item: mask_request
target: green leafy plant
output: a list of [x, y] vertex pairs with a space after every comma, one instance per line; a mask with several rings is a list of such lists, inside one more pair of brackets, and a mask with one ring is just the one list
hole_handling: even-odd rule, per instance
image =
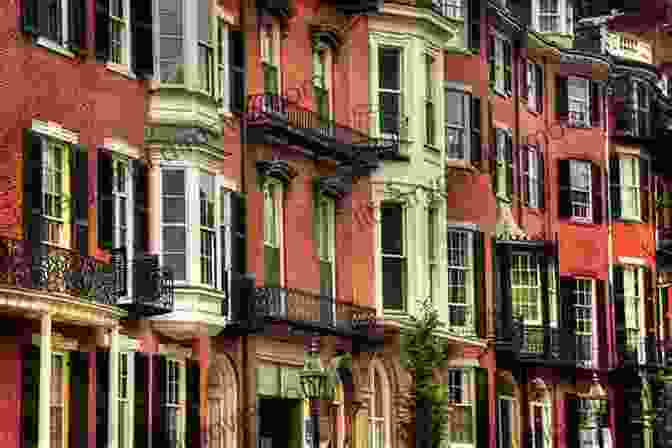
[[449, 397], [447, 388], [443, 385], [434, 383], [434, 371], [445, 368], [449, 355], [445, 344], [437, 334], [436, 330], [442, 326], [436, 309], [429, 298], [420, 302], [421, 310], [418, 316], [409, 316], [411, 327], [402, 337], [402, 364], [410, 373], [414, 383], [415, 406], [423, 402], [429, 402], [431, 406], [431, 448], [438, 448], [444, 437], [444, 429], [449, 417], [448, 410]]

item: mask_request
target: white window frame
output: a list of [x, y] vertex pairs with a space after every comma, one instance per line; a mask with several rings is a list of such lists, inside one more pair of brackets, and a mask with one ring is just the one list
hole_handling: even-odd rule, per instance
[[[336, 207], [334, 198], [326, 195], [320, 195], [318, 208], [319, 219], [318, 252], [319, 260], [331, 263], [331, 277], [332, 285], [331, 298], [336, 298], [336, 239], [335, 235], [336, 227]], [[328, 222], [324, 222], [324, 213], [327, 213]], [[327, 240], [324, 240], [325, 232]], [[335, 301], [332, 303], [335, 305]]]
[[626, 345], [631, 350], [636, 350], [642, 362], [645, 355], [643, 348], [642, 339], [644, 326], [644, 310], [645, 306], [644, 297], [644, 270], [641, 266], [629, 265], [624, 265], [623, 270], [624, 303], [626, 335]]
[[463, 9], [464, 7], [463, 0], [432, 0], [432, 10], [444, 17], [448, 17], [460, 20], [464, 18]]
[[[198, 74], [197, 79], [198, 89], [208, 96], [214, 96], [216, 92], [215, 65], [215, 43], [213, 37], [214, 20], [215, 16], [213, 14], [211, 0], [190, 0], [189, 3], [195, 5], [197, 18], [196, 21], [196, 53]], [[201, 23], [201, 1], [207, 5], [207, 33], [208, 41], [202, 40], [200, 35], [202, 23]], [[201, 50], [205, 50], [207, 62], [205, 69], [200, 62], [200, 58]], [[204, 82], [203, 76], [210, 78]]]
[[[54, 443], [50, 443], [50, 448], [64, 448], [68, 446], [69, 430], [68, 400], [66, 400], [66, 390], [69, 389], [68, 375], [69, 367], [69, 352], [52, 350], [51, 355], [51, 376], [50, 380], [53, 385], [54, 376], [57, 372], [55, 358], [61, 358], [61, 374], [60, 383], [61, 387], [59, 404], [57, 395], [52, 392], [50, 395], [50, 400], [49, 407], [50, 411], [49, 415], [50, 419], [49, 424], [51, 428], [52, 412], [54, 408], [61, 407], [61, 434], [62, 438], [60, 447]], [[50, 442], [54, 442], [50, 430]]]
[[[533, 26], [536, 31], [542, 33], [548, 33], [567, 34], [572, 35], [574, 32], [574, 8], [572, 0], [554, 0], [556, 7], [554, 12], [543, 12], [541, 9], [541, 2], [545, 0], [534, 0], [532, 4], [533, 12], [532, 14]], [[548, 29], [542, 29], [542, 17], [556, 17], [556, 26]]]
[[[530, 426], [532, 434], [532, 443], [530, 448], [553, 448], [553, 431], [552, 410], [553, 408], [550, 401], [547, 399], [543, 401], [534, 401], [530, 403]], [[544, 442], [543, 447], [536, 446], [536, 426], [534, 420], [535, 416], [534, 414], [535, 408], [541, 408], [542, 416], [542, 420]]]
[[[134, 439], [134, 393], [135, 379], [134, 366], [135, 352], [131, 351], [123, 350], [119, 352], [119, 378], [117, 403], [118, 409], [118, 436], [119, 444], [118, 448], [132, 448]], [[124, 357], [126, 362], [126, 393], [123, 397], [122, 379], [123, 375]], [[126, 404], [126, 411], [125, 416], [121, 411], [121, 402]]]
[[[516, 306], [515, 291], [529, 291], [524, 304], [519, 302], [518, 306], [523, 305], [529, 308], [530, 304], [536, 306], [536, 320], [527, 315], [523, 315], [524, 323], [528, 325], [542, 325], [542, 311], [541, 268], [539, 261], [533, 253], [529, 252], [513, 252], [511, 264], [511, 278], [512, 308], [515, 311]], [[534, 277], [536, 284], [518, 284], [514, 281], [515, 277], [514, 272], [520, 272], [522, 278], [522, 272], [526, 272], [528, 279]], [[536, 303], [532, 302], [530, 296], [536, 290]], [[517, 263], [516, 259], [521, 261]], [[523, 258], [526, 262], [522, 262]]]
[[[472, 446], [476, 443], [475, 439], [477, 430], [475, 418], [475, 378], [473, 369], [469, 368], [464, 368], [452, 367], [448, 369], [447, 381], [446, 381], [449, 393], [450, 404], [455, 408], [468, 409], [470, 421], [470, 441], [456, 441], [451, 438], [458, 433], [450, 420], [446, 426], [446, 428], [450, 435], [449, 439], [450, 446], [455, 447], [468, 447]], [[453, 396], [452, 391], [459, 390], [459, 400], [453, 400]], [[461, 384], [455, 386], [454, 379], [459, 376]]]
[[[68, 46], [69, 36], [69, 0], [57, 0], [59, 4], [61, 12], [60, 17], [61, 17], [60, 32], [60, 41], [44, 35], [40, 35], [37, 40], [37, 43], [46, 47], [55, 49], [64, 50], [69, 54]], [[46, 0], [42, 0], [43, 3]]]
[[[326, 90], [327, 94], [328, 112], [328, 119], [333, 120], [333, 111], [334, 101], [332, 100], [333, 96], [333, 53], [330, 47], [322, 43], [317, 43], [312, 50], [313, 68], [313, 86], [319, 88]], [[316, 101], [315, 103], [315, 111], [319, 112]], [[318, 71], [322, 71], [322, 78], [319, 77]]]
[[657, 84], [659, 89], [661, 90], [664, 96], [669, 98], [669, 96], [670, 90], [669, 92], [670, 79], [668, 75], [666, 74], [662, 74], [659, 79]]
[[408, 208], [407, 204], [391, 200], [380, 203], [381, 208], [388, 204], [400, 206], [401, 212], [401, 226], [402, 254], [391, 254], [383, 251], [383, 220], [381, 215], [378, 221], [378, 244], [380, 260], [380, 309], [384, 311], [386, 310], [394, 312], [399, 310], [392, 310], [385, 307], [385, 299], [383, 293], [384, 270], [383, 267], [385, 258], [390, 258], [404, 260], [404, 272], [405, 278], [404, 283], [406, 288], [402, 297], [402, 310], [408, 309], [408, 300], [410, 293], [409, 281], [410, 279], [409, 258], [409, 241], [407, 228], [409, 223]]
[[506, 96], [507, 95], [505, 88], [505, 80], [504, 73], [506, 66], [504, 59], [504, 41], [510, 42], [510, 40], [504, 36], [498, 33], [493, 33], [494, 41], [494, 46], [493, 50], [495, 55], [495, 91], [500, 94]]
[[[166, 357], [166, 403], [162, 403], [162, 407], [169, 409], [175, 409], [177, 416], [176, 438], [177, 442], [174, 448], [185, 448], [186, 422], [186, 389], [186, 366], [184, 361], [173, 357]], [[178, 373], [178, 383], [172, 382], [173, 389], [171, 393], [171, 382], [170, 375], [171, 365], [175, 368]], [[175, 398], [171, 397], [173, 393], [177, 394]], [[172, 448], [169, 443], [168, 448]]]
[[496, 169], [496, 177], [498, 197], [508, 200], [513, 199], [504, 195], [508, 188], [507, 183], [507, 173], [506, 144], [507, 137], [511, 139], [512, 137], [512, 133], [510, 129], [496, 128], [496, 137], [495, 135], [497, 152]]
[[541, 98], [537, 98], [537, 91], [538, 87], [537, 72], [536, 70], [537, 64], [530, 60], [528, 60], [526, 64], [527, 90], [528, 88], [527, 97], [527, 101], [528, 109], [534, 112], [538, 112], [538, 102]]
[[550, 259], [548, 263], [548, 289], [550, 322], [550, 326], [556, 329], [559, 323], [558, 314], [558, 282], [556, 261]]
[[437, 247], [440, 240], [438, 231], [440, 225], [439, 214], [440, 208], [432, 206], [428, 209], [427, 246], [427, 258], [428, 280], [428, 295], [431, 299], [433, 304], [437, 305], [440, 294], [439, 247]]
[[[597, 346], [597, 325], [595, 321], [596, 317], [596, 283], [594, 279], [583, 277], [576, 277], [572, 294], [574, 298], [573, 303], [576, 324], [575, 333], [578, 336], [590, 336], [590, 360], [577, 360], [577, 362], [587, 368], [592, 367], [595, 363], [595, 354]], [[590, 303], [580, 302], [579, 298], [586, 296], [588, 290], [590, 294]], [[587, 317], [579, 318], [580, 312], [588, 313]], [[588, 289], [584, 288], [585, 287], [587, 281]], [[577, 339], [577, 352], [579, 343]], [[590, 330], [586, 329], [590, 326]]]
[[[131, 159], [113, 152], [113, 182], [114, 220], [114, 248], [124, 247], [128, 266], [133, 266], [134, 250], [134, 212], [133, 208], [134, 200], [134, 186]], [[132, 298], [133, 280], [132, 282], [133, 269], [127, 269], [126, 275], [127, 297]], [[119, 165], [125, 165], [125, 191], [121, 192], [119, 189]], [[126, 236], [122, 241], [121, 211], [122, 213], [124, 200], [126, 204], [125, 208], [126, 224], [125, 228]]]
[[[579, 222], [593, 223], [593, 214], [592, 181], [592, 167], [590, 162], [581, 160], [570, 160], [570, 198], [572, 213], [571, 211], [572, 220]], [[588, 183], [586, 188], [577, 185], [571, 180], [575, 177], [571, 173], [577, 173], [581, 166], [588, 171]], [[576, 192], [587, 194], [587, 202], [585, 203], [575, 201], [572, 193]], [[576, 212], [576, 207], [586, 207], [586, 216], [579, 216]]]
[[[453, 94], [460, 95], [462, 104], [461, 106], [462, 112], [462, 124], [453, 123], [449, 123], [447, 113], [445, 119], [445, 128], [446, 160], [452, 160], [471, 161], [471, 113], [470, 94], [462, 89], [456, 88], [447, 88], [445, 91], [445, 105], [447, 110], [449, 101], [449, 94]], [[452, 157], [449, 144], [450, 140], [449, 135], [450, 131], [455, 132], [461, 132], [463, 157]]]
[[509, 448], [501, 446], [503, 425], [501, 413], [501, 407], [503, 403], [507, 403], [507, 406], [510, 406], [510, 424], [509, 426], [511, 445], [515, 448], [516, 430], [516, 400], [514, 397], [498, 395], [497, 398], [497, 410], [496, 414], [497, 418], [496, 428], [497, 434], [497, 448]]
[[[59, 247], [69, 247], [70, 237], [67, 224], [71, 221], [73, 207], [70, 189], [70, 175], [69, 171], [70, 155], [70, 144], [66, 142], [45, 136], [42, 139], [42, 163], [41, 167], [42, 179], [42, 198], [43, 206], [41, 215], [44, 220], [44, 232], [47, 240], [41, 240], [43, 244]], [[56, 209], [60, 211], [60, 216], [50, 215], [47, 211], [47, 196], [52, 196]], [[61, 167], [52, 166], [52, 158], [50, 154], [56, 149], [61, 152]], [[55, 191], [56, 181], [51, 175], [56, 176], [60, 174], [61, 186], [60, 191]]]
[[[130, 0], [111, 0], [109, 5], [110, 35], [110, 53], [108, 62], [108, 66], [121, 68], [123, 70], [130, 72], [131, 66], [131, 50], [130, 9]], [[121, 28], [120, 33], [120, 60], [116, 62], [113, 58], [113, 34], [115, 24]], [[113, 3], [118, 2], [122, 8], [123, 16], [117, 16], [113, 14]]]
[[[398, 45], [389, 45], [385, 43], [380, 43], [377, 48], [377, 55], [378, 65], [375, 69], [378, 75], [377, 77], [378, 81], [375, 86], [376, 96], [376, 101], [378, 105], [378, 112], [379, 114], [383, 112], [380, 103], [380, 93], [386, 93], [398, 95], [399, 109], [399, 116], [397, 117], [399, 129], [400, 134], [401, 133], [403, 124], [402, 124], [401, 120], [404, 114], [404, 87], [405, 77], [404, 71], [405, 63], [404, 58], [405, 48]], [[381, 50], [386, 48], [397, 50], [399, 55], [399, 64], [398, 68], [399, 80], [399, 89], [388, 89], [380, 87], [380, 59], [379, 55]], [[381, 119], [377, 114], [376, 119], [377, 134], [386, 139], [392, 139], [396, 137], [395, 135], [384, 133], [381, 124]]]
[[230, 103], [231, 93], [229, 69], [230, 69], [229, 63], [230, 53], [229, 42], [230, 24], [222, 16], [216, 16], [215, 21], [217, 28], [217, 36], [218, 40], [216, 44], [218, 47], [218, 51], [216, 51], [216, 60], [218, 76], [216, 76], [218, 83], [218, 97], [221, 101], [220, 110], [225, 113], [230, 113]]
[[[279, 250], [280, 266], [280, 286], [285, 286], [284, 267], [284, 247], [284, 196], [285, 192], [283, 183], [276, 179], [269, 177], [265, 179], [263, 187], [264, 209], [264, 225], [263, 240], [264, 246], [268, 246]], [[273, 207], [275, 221], [272, 223], [268, 221], [268, 211], [271, 206]], [[267, 195], [269, 195], [269, 188], [273, 189], [272, 205], [268, 202]], [[268, 232], [272, 232], [271, 236]]]
[[641, 220], [640, 190], [641, 186], [640, 173], [640, 163], [646, 163], [647, 161], [634, 156], [619, 155], [620, 174], [621, 204], [621, 214], [624, 219]]
[[540, 190], [539, 181], [540, 175], [539, 171], [540, 165], [539, 161], [541, 157], [541, 152], [539, 147], [533, 147], [527, 152], [528, 160], [528, 167], [529, 197], [528, 199], [530, 208], [538, 209], [540, 206]]
[[[449, 294], [447, 295], [448, 317], [447, 327], [449, 331], [461, 333], [462, 334], [473, 333], [474, 296], [473, 298], [474, 284], [474, 253], [473, 255], [474, 236], [473, 232], [454, 228], [449, 228], [446, 235], [447, 251], [447, 266], [448, 272], [462, 272], [464, 280], [464, 285], [452, 285], [450, 275], [447, 276], [447, 287], [449, 291], [452, 288], [464, 288], [465, 303], [452, 302]], [[464, 309], [464, 325], [455, 324], [451, 322], [450, 313], [450, 307], [458, 307]], [[457, 241], [464, 241], [465, 248], [459, 248], [452, 244]], [[463, 258], [463, 264], [452, 264], [456, 257]]]
[[[281, 49], [280, 27], [276, 20], [271, 19], [271, 23], [262, 27], [259, 33], [260, 59], [262, 65], [267, 64], [276, 68], [276, 82], [278, 95], [282, 92], [282, 73], [280, 47]], [[262, 71], [262, 81], [263, 79], [263, 68]]]
[[[160, 182], [160, 203], [161, 213], [160, 217], [161, 237], [160, 239], [161, 243], [160, 261], [161, 265], [166, 265], [165, 258], [164, 229], [168, 227], [176, 227], [183, 228], [185, 233], [185, 271], [184, 279], [176, 279], [175, 281], [177, 284], [189, 282], [192, 274], [191, 270], [190, 253], [191, 245], [190, 230], [190, 224], [192, 220], [190, 215], [191, 203], [193, 202], [190, 197], [189, 190], [190, 181], [189, 176], [189, 167], [181, 165], [161, 165]], [[180, 223], [166, 223], [164, 220], [163, 199], [166, 195], [164, 194], [163, 175], [165, 171], [182, 171], [184, 175], [184, 193], [183, 198], [185, 202], [184, 213], [184, 222]]]
[[[424, 110], [425, 114], [425, 125], [426, 129], [425, 136], [425, 145], [431, 147], [437, 146], [437, 104], [434, 83], [435, 75], [436, 59], [435, 55], [424, 53], [425, 67], [425, 106]], [[433, 116], [428, 116], [427, 111], [428, 107], [431, 103]], [[433, 134], [429, 133], [429, 127], [430, 119], [433, 124]]]
[[[569, 113], [568, 120], [571, 125], [582, 127], [589, 127], [591, 124], [591, 105], [590, 80], [582, 77], [571, 76], [567, 78], [568, 87], [567, 91], [568, 95], [568, 109]], [[585, 90], [585, 95], [579, 96], [574, 96], [570, 94], [570, 83], [582, 84], [582, 86]], [[576, 114], [579, 114], [584, 113], [584, 119], [579, 119]], [[580, 110], [580, 105], [584, 105], [584, 110]]]
[[[217, 186], [216, 175], [200, 169], [198, 173], [199, 185], [199, 198], [198, 202], [199, 212], [199, 217], [198, 221], [199, 227], [199, 239], [200, 243], [198, 249], [200, 265], [199, 279], [200, 283], [215, 288], [218, 284], [218, 267], [217, 258], [218, 248], [217, 244], [218, 240], [217, 232], [218, 228], [218, 221], [216, 213], [217, 205]], [[202, 222], [203, 206], [203, 198], [201, 198], [201, 186], [206, 176], [212, 190], [210, 197], [205, 199], [212, 208], [213, 219], [212, 226], [207, 226]], [[208, 277], [204, 278], [204, 262], [207, 258], [203, 252], [204, 244], [203, 237], [205, 233], [210, 234], [211, 238], [210, 273], [209, 271], [210, 281], [206, 281]]]

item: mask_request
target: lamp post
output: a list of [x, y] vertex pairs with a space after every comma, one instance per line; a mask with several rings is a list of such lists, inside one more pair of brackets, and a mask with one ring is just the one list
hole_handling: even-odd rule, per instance
[[319, 354], [319, 340], [316, 336], [311, 342], [307, 352], [303, 370], [299, 374], [304, 398], [310, 399], [311, 417], [313, 429], [312, 440], [314, 448], [319, 448], [319, 422], [320, 400], [325, 394], [327, 383], [327, 374], [322, 367]]

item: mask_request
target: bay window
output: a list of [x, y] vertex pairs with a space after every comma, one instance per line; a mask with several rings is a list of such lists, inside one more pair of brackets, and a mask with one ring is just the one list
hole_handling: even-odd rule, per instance
[[154, 3], [158, 6], [159, 28], [159, 43], [158, 47], [159, 51], [158, 59], [159, 67], [159, 78], [161, 82], [181, 84], [185, 82], [184, 39], [184, 9], [183, 0], [166, 0]]
[[610, 179], [612, 216], [619, 219], [649, 222], [650, 204], [650, 162], [648, 158], [621, 154], [610, 158]]
[[520, 318], [527, 324], [541, 325], [541, 279], [539, 259], [534, 255], [530, 253], [513, 253], [512, 258], [511, 279], [512, 301], [513, 316]]
[[392, 138], [399, 136], [401, 124], [400, 120], [402, 109], [402, 49], [397, 47], [386, 47], [382, 46], [378, 48], [378, 75], [379, 83], [378, 88], [379, 132], [383, 137]]
[[211, 33], [211, 19], [210, 0], [197, 0], [198, 16], [198, 40], [197, 44], [198, 52], [198, 75], [200, 89], [211, 95], [214, 93], [214, 59], [213, 55], [214, 51]]
[[187, 266], [187, 211], [188, 203], [186, 189], [185, 169], [174, 169], [162, 168], [162, 222], [163, 264], [172, 268], [175, 280], [187, 280], [186, 270]]
[[447, 255], [448, 265], [448, 330], [463, 333], [469, 332], [473, 328], [474, 288], [474, 252], [473, 232], [452, 229], [448, 229], [447, 240], [448, 251]]
[[448, 429], [450, 434], [450, 442], [458, 444], [473, 444], [475, 435], [474, 414], [475, 395], [473, 375], [472, 369], [449, 368], [448, 371], [448, 387], [449, 401], [453, 407], [448, 425]]
[[200, 252], [201, 266], [201, 282], [214, 287], [216, 284], [216, 235], [215, 212], [215, 177], [209, 173], [201, 172], [199, 179], [200, 231], [200, 238], [201, 248]]
[[388, 310], [395, 310], [404, 311], [406, 306], [407, 278], [405, 220], [405, 211], [402, 204], [391, 202], [384, 202], [381, 206], [380, 237], [382, 276], [382, 289], [383, 309]]

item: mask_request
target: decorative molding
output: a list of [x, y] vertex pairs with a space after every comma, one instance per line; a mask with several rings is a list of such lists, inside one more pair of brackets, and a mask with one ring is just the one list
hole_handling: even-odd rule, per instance
[[316, 180], [316, 182], [320, 192], [325, 195], [331, 196], [337, 199], [341, 199], [347, 195], [352, 191], [352, 180], [343, 175], [341, 176], [335, 175], [337, 176], [331, 176], [321, 177]]
[[648, 266], [648, 262], [645, 259], [636, 257], [629, 257], [619, 256], [617, 261], [621, 264], [631, 265], [644, 266]]
[[336, 27], [327, 23], [321, 22], [319, 23], [313, 23], [309, 25], [312, 38], [313, 49], [320, 49], [329, 48], [336, 51], [343, 43], [344, 39], [340, 30]]
[[[77, 339], [72, 338], [68, 338], [64, 336], [60, 333], [52, 330], [51, 337], [51, 350], [62, 352], [75, 351], [79, 348], [79, 343]], [[41, 346], [41, 334], [32, 334], [32, 344], [37, 346]]]
[[77, 132], [63, 128], [59, 123], [48, 121], [44, 121], [32, 119], [31, 130], [52, 138], [72, 144], [79, 144], [79, 136]]
[[463, 222], [448, 221], [447, 226], [448, 230], [454, 229], [455, 230], [465, 230], [469, 231], [476, 232], [480, 231], [480, 228], [479, 224]]
[[496, 238], [499, 240], [528, 240], [529, 238], [526, 232], [519, 227], [512, 214], [510, 205], [498, 199], [497, 214], [498, 214], [496, 228]]
[[125, 352], [129, 352], [138, 351], [140, 347], [140, 344], [138, 340], [134, 338], [131, 338], [125, 335], [119, 335], [119, 351]]
[[159, 344], [159, 353], [164, 355], [173, 356], [179, 360], [184, 361], [187, 359], [191, 359], [193, 355], [193, 349], [189, 348], [176, 344]]
[[112, 151], [116, 153], [122, 154], [129, 158], [133, 159], [137, 159], [141, 158], [141, 151], [138, 147], [131, 145], [124, 139], [112, 137], [113, 138], [105, 138], [104, 140], [103, 147]]
[[275, 159], [270, 161], [257, 161], [256, 166], [259, 176], [263, 178], [272, 177], [279, 180], [285, 184], [289, 184], [298, 174], [296, 170], [287, 162], [283, 160]]

